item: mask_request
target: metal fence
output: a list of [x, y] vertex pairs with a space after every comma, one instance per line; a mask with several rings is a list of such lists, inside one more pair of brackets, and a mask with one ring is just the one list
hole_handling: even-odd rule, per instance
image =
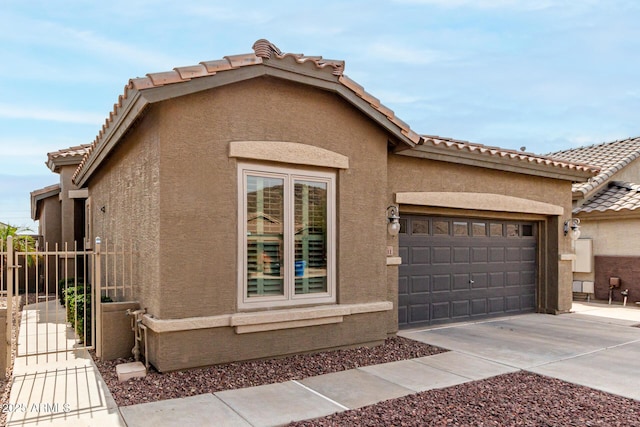
[[57, 360], [61, 357], [68, 357], [70, 351], [81, 349], [95, 349], [100, 342], [101, 321], [100, 302], [119, 301], [131, 298], [135, 266], [133, 245], [119, 245], [101, 241], [98, 237], [92, 249], [79, 249], [78, 244], [58, 246], [40, 245], [38, 239], [31, 236], [18, 236], [0, 242], [0, 296], [7, 296], [7, 319], [8, 355], [10, 360], [10, 345], [12, 333], [14, 295], [19, 295], [23, 303], [19, 342], [16, 357], [27, 356], [27, 363], [33, 359], [37, 363], [41, 361]]

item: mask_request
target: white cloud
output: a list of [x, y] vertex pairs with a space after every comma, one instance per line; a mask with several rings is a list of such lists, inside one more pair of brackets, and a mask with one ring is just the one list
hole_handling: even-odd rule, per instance
[[46, 109], [35, 107], [23, 107], [7, 104], [0, 104], [0, 118], [19, 119], [38, 120], [59, 122], [79, 124], [89, 124], [98, 126], [103, 122], [105, 118], [103, 114], [92, 113], [81, 111], [73, 111], [57, 110], [52, 108]]

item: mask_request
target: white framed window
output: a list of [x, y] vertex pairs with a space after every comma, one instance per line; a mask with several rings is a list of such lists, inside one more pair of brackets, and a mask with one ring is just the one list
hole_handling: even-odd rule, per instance
[[267, 307], [336, 302], [335, 280], [335, 184], [336, 176], [334, 172], [285, 168], [245, 163], [238, 163], [239, 199], [239, 304], [240, 308]]

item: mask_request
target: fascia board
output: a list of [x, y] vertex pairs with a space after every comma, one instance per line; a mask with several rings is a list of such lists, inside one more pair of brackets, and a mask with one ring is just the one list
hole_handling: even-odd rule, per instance
[[149, 103], [149, 101], [138, 91], [134, 91], [130, 96], [127, 101], [122, 107], [122, 113], [117, 115], [114, 122], [108, 128], [106, 132], [96, 146], [93, 152], [89, 154], [88, 160], [76, 178], [74, 183], [79, 187], [84, 186], [86, 182], [113, 149], [120, 139]]
[[[485, 155], [477, 153], [465, 152], [461, 150], [445, 148], [441, 150], [433, 147], [423, 146], [419, 146], [408, 150], [396, 150], [395, 154], [400, 155], [474, 166], [504, 171], [571, 181], [584, 181], [592, 176], [591, 172], [571, 171], [560, 170], [556, 167], [516, 160], [497, 156]], [[445, 150], [458, 150], [455, 154], [443, 152]]]

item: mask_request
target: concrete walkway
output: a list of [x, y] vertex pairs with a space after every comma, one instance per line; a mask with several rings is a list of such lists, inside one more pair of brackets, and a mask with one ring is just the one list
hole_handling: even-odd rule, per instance
[[73, 349], [77, 347], [73, 332], [66, 324], [64, 308], [54, 299], [25, 306], [22, 313], [20, 332], [18, 339], [18, 356], [14, 362], [13, 375], [9, 406], [5, 409], [7, 413], [7, 426], [45, 425], [50, 426], [126, 426], [111, 395], [88, 352], [83, 349]]
[[404, 331], [400, 335], [446, 348], [452, 351], [432, 356], [366, 367], [293, 381], [118, 408], [122, 419], [90, 357], [72, 352], [66, 360], [22, 367], [18, 363], [11, 396], [11, 403], [26, 404], [50, 402], [70, 405], [70, 411], [11, 413], [10, 425], [49, 424], [53, 425], [148, 426], [266, 426], [281, 425], [293, 421], [319, 417], [430, 389], [441, 388], [523, 369], [640, 400], [640, 392], [633, 372], [640, 373], [640, 328], [629, 327], [640, 323], [640, 309], [633, 307], [609, 306], [591, 303], [574, 303], [574, 313], [560, 316], [533, 314], [441, 327]]

